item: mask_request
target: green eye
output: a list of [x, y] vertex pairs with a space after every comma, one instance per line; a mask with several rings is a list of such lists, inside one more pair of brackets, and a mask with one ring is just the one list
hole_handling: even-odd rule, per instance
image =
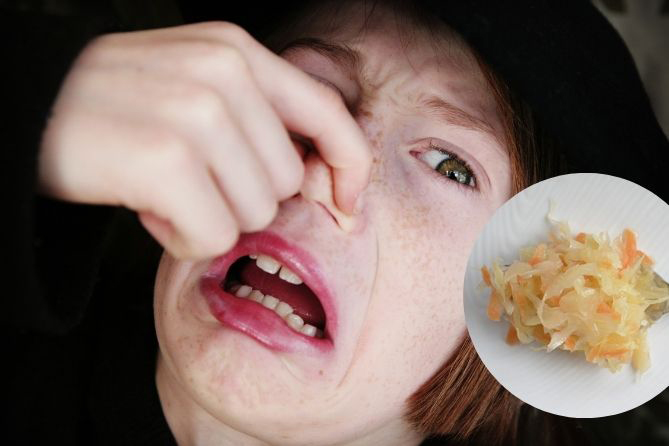
[[420, 155], [420, 158], [436, 171], [446, 177], [463, 185], [471, 187], [475, 187], [476, 183], [474, 174], [465, 162], [461, 160], [454, 155], [439, 148], [434, 147]]

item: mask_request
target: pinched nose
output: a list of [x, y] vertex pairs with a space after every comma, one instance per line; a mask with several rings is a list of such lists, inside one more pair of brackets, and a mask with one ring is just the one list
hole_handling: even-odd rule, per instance
[[336, 205], [334, 201], [334, 196], [333, 179], [331, 169], [315, 151], [312, 151], [307, 154], [304, 160], [305, 174], [300, 193], [305, 200], [321, 204], [330, 214], [344, 232], [349, 233], [353, 231], [360, 226], [363, 217], [361, 212], [355, 215], [349, 216], [342, 212]]

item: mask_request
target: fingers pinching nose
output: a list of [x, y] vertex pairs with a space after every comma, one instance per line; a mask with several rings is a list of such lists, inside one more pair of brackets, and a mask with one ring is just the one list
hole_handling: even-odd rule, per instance
[[[309, 201], [318, 203], [326, 209], [336, 222], [343, 232], [350, 233], [356, 228], [356, 220], [361, 217], [358, 215], [348, 215], [340, 210], [336, 205], [334, 199], [334, 195], [333, 180], [330, 167], [315, 152], [311, 152], [305, 159], [305, 177], [300, 192], [303, 198]], [[356, 206], [362, 206], [362, 197], [359, 195], [356, 202]], [[357, 210], [361, 212], [361, 208]]]

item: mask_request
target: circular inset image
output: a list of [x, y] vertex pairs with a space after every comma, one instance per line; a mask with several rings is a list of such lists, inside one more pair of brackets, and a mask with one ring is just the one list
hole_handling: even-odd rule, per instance
[[521, 400], [541, 410], [562, 416], [590, 418], [617, 414], [634, 408], [650, 400], [669, 386], [669, 286], [664, 279], [669, 280], [669, 206], [653, 193], [630, 181], [602, 174], [571, 174], [545, 180], [522, 191], [497, 210], [476, 241], [468, 262], [464, 286], [464, 310], [470, 337], [482, 361], [500, 384]]

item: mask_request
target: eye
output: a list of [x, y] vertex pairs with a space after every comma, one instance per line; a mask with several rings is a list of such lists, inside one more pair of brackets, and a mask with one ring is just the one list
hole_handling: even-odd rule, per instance
[[460, 184], [474, 188], [476, 187], [476, 178], [466, 162], [462, 160], [452, 153], [431, 143], [429, 149], [419, 155], [420, 159], [426, 162], [429, 166], [440, 174]]
[[326, 79], [323, 78], [314, 74], [310, 73], [307, 72], [307, 74], [317, 81], [330, 88], [337, 92], [341, 97], [344, 102], [346, 102], [346, 99], [344, 95], [340, 89], [334, 84]]

